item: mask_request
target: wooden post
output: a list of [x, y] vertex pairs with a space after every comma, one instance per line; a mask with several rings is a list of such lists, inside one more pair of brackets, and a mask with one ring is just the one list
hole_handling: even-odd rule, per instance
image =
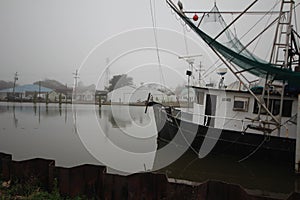
[[60, 92], [59, 97], [59, 106], [61, 106], [62, 102], [62, 94]]
[[36, 91], [34, 92], [33, 103], [36, 104], [37, 100], [37, 92]]
[[49, 93], [46, 93], [46, 101], [45, 102], [47, 106], [49, 102]]
[[99, 95], [99, 108], [101, 108], [101, 95]]
[[295, 161], [296, 162], [295, 165], [295, 169], [296, 173], [300, 173], [300, 93], [298, 96], [298, 107], [297, 111], [298, 109], [297, 116], [297, 127], [296, 144]]

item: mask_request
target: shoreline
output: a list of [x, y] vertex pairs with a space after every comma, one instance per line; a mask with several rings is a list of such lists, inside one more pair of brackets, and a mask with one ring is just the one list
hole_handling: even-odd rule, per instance
[[[98, 102], [90, 101], [85, 101], [67, 102], [61, 102], [63, 103], [55, 102], [50, 102], [46, 103], [45, 101], [39, 101], [35, 102], [31, 101], [12, 101], [0, 100], [0, 102], [7, 103], [16, 103], [20, 104], [25, 103], [39, 104], [46, 104], [44, 105], [52, 104], [56, 104], [60, 105], [67, 104], [80, 104], [100, 106]], [[132, 103], [125, 103], [111, 102], [113, 103], [107, 102], [105, 102], [100, 105], [101, 106], [115, 105], [120, 106], [146, 106], [146, 102]], [[166, 102], [162, 104], [166, 106], [176, 107], [187, 108], [187, 103], [185, 102]]]
[[[27, 160], [17, 161], [12, 160], [12, 154], [0, 153], [0, 172], [2, 181], [6, 182], [11, 181], [18, 180], [18, 183], [25, 184], [28, 180], [33, 178], [39, 183], [41, 188], [48, 192], [52, 192], [55, 188], [55, 180], [57, 180], [57, 188], [60, 195], [72, 197], [85, 195], [88, 199], [92, 198], [109, 199], [141, 199], [145, 198], [150, 199], [222, 199], [227, 195], [232, 200], [258, 200], [262, 199], [267, 200], [272, 200], [279, 199], [268, 196], [255, 195], [252, 191], [247, 190], [239, 185], [212, 180], [208, 180], [204, 182], [194, 182], [170, 178], [165, 174], [154, 172], [140, 172], [128, 175], [108, 174], [105, 166], [85, 164], [68, 168], [64, 167], [55, 166], [55, 160], [51, 160], [39, 158], [35, 158]], [[299, 199], [300, 193], [293, 192], [285, 197], [278, 198], [288, 200]]]

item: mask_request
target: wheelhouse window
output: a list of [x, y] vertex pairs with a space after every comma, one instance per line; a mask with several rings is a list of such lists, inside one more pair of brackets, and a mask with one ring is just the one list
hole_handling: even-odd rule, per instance
[[248, 111], [249, 99], [248, 97], [234, 97], [233, 110], [236, 111], [242, 111], [246, 112]]
[[[274, 116], [279, 115], [280, 111], [280, 100], [278, 99], [269, 99], [268, 103], [267, 100], [268, 99], [264, 99], [266, 104], [268, 104], [268, 108]], [[292, 113], [292, 100], [284, 100], [283, 103], [282, 113], [282, 117], [291, 117]], [[259, 110], [259, 105], [256, 99], [254, 105], [253, 113], [257, 114]], [[262, 107], [261, 114], [267, 114], [267, 112]]]
[[196, 91], [196, 103], [202, 105], [204, 104], [204, 92], [198, 91]]

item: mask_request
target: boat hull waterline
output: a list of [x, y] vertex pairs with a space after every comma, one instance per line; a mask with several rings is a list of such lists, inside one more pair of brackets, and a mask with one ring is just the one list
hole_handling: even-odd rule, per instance
[[278, 137], [265, 134], [260, 134], [229, 130], [209, 127], [182, 120], [169, 114], [164, 106], [158, 103], [152, 103], [155, 117], [158, 134], [157, 141], [158, 139], [158, 150], [169, 144], [173, 144], [180, 148], [192, 149], [201, 158], [212, 155], [220, 154], [232, 155], [237, 156], [238, 160], [241, 161], [248, 159], [257, 159], [293, 164], [295, 159], [295, 139]]

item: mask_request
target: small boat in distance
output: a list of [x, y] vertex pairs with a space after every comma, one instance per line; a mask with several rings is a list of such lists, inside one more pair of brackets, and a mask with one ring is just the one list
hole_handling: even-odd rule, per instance
[[[239, 86], [243, 86], [246, 90], [228, 88], [223, 83], [223, 76], [228, 70], [221, 69], [217, 72], [222, 77], [217, 87], [211, 87], [211, 85], [193, 86], [187, 86], [195, 90], [195, 98], [193, 107], [184, 111], [181, 109], [163, 105], [159, 103], [151, 101], [147, 104], [153, 106], [158, 134], [158, 148], [162, 148], [167, 145], [173, 143], [180, 147], [189, 147], [201, 157], [205, 157], [211, 153], [225, 153], [238, 155], [241, 161], [251, 158], [260, 158], [290, 163], [294, 166], [295, 160], [298, 96], [300, 92], [300, 55], [299, 51], [300, 37], [298, 33], [293, 30], [292, 22], [293, 12], [295, 5], [294, 1], [281, 1], [280, 10], [277, 18], [266, 27], [276, 26], [274, 40], [270, 60], [266, 62], [249, 51], [247, 47], [264, 33], [265, 29], [246, 45], [242, 44], [236, 36], [230, 32], [230, 26], [249, 10], [257, 1], [255, 1], [248, 7], [229, 25], [225, 24], [222, 14], [215, 5], [210, 12], [198, 12], [185, 10], [181, 2], [176, 5], [170, 0], [166, 2], [180, 19], [200, 37], [218, 57], [232, 74], [237, 78]], [[206, 21], [210, 22], [218, 20], [222, 23], [223, 30], [214, 36], [210, 36], [199, 26]], [[248, 80], [247, 73], [260, 77], [264, 82], [260, 85]], [[222, 43], [222, 39], [226, 38], [228, 43]], [[204, 15], [198, 18], [199, 13]], [[147, 100], [151, 100], [151, 94]]]

